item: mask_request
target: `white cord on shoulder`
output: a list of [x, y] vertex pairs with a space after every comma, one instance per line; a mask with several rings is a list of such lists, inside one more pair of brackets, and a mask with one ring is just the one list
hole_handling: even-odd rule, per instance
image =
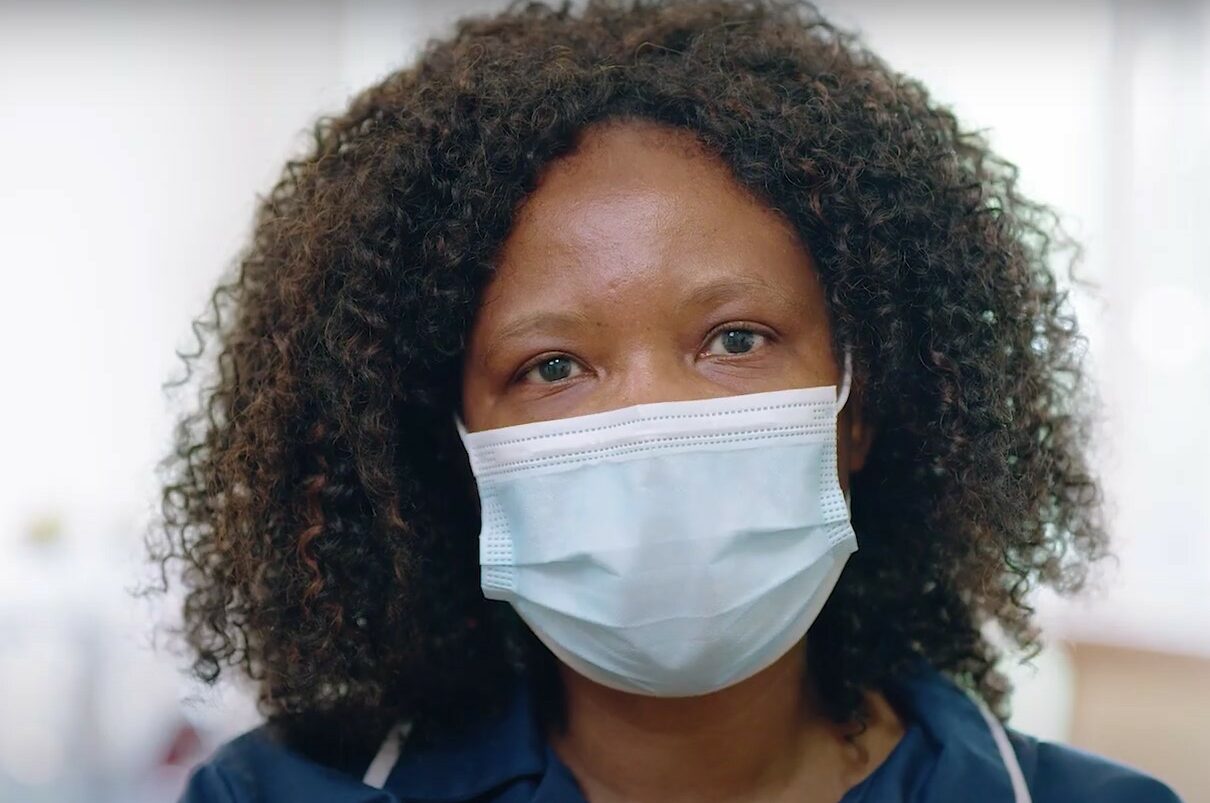
[[1010, 779], [1014, 795], [1014, 803], [1032, 803], [1032, 798], [1014, 749], [1005, 730], [1000, 722], [991, 712], [982, 701], [971, 696], [987, 724]]
[[412, 723], [404, 722], [390, 728], [383, 742], [363, 776], [363, 783], [373, 788], [382, 789], [402, 750], [405, 741], [410, 732]]

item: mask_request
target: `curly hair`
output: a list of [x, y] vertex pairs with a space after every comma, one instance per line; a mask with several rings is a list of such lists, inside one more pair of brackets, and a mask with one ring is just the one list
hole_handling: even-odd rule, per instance
[[1051, 265], [1060, 254], [1080, 255], [1053, 212], [1017, 191], [1017, 171], [912, 78], [900, 74], [809, 5], [771, 0], [593, 0], [582, 8], [534, 3], [459, 21], [450, 36], [429, 41], [417, 61], [355, 96], [342, 114], [318, 117], [305, 155], [291, 160], [257, 209], [252, 236], [194, 324], [199, 346], [184, 359], [187, 383], [204, 360], [213, 375], [178, 423], [149, 547], [166, 580], [177, 562], [185, 590], [183, 636], [193, 652], [195, 674], [210, 682], [231, 666], [257, 682], [262, 710], [275, 722], [307, 723], [354, 709], [368, 717], [424, 719], [439, 728], [470, 723], [501, 702], [510, 677], [555, 682], [552, 656], [534, 647], [511, 608], [485, 600], [479, 590], [475, 486], [454, 427], [464, 346], [497, 249], [544, 165], [573, 149], [577, 132], [595, 122], [630, 116], [688, 130], [726, 162], [734, 177], [798, 229], [818, 268], [838, 341], [850, 348], [865, 415], [878, 433], [866, 465], [852, 480], [853, 520], [860, 544], [808, 638], [808, 667], [832, 718], [861, 719], [863, 691], [888, 687], [922, 660], [959, 680], [1006, 717], [1010, 687], [997, 669], [1001, 641], [1027, 652], [1039, 648], [1029, 594], [1041, 585], [1074, 592], [1106, 548], [1099, 489], [1083, 454], [1090, 423], [1081, 334]]

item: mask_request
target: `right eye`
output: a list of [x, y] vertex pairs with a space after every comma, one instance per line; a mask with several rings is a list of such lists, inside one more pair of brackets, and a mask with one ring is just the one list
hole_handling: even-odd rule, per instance
[[550, 384], [562, 381], [579, 375], [582, 369], [574, 359], [567, 355], [548, 355], [522, 371], [519, 377], [519, 381], [541, 384]]

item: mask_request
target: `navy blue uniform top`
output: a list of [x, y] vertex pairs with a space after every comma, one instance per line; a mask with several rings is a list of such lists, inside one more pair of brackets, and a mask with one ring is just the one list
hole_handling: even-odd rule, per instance
[[[372, 785], [362, 778], [307, 759], [275, 741], [263, 725], [227, 743], [193, 773], [180, 803], [407, 803], [411, 801], [478, 803], [584, 803], [585, 799], [572, 774], [546, 742], [527, 693], [520, 689], [505, 714], [451, 745], [403, 751]], [[889, 691], [906, 717], [905, 734], [883, 763], [844, 796], [842, 803], [934, 803], [962, 801], [985, 803], [1180, 803], [1174, 792], [1162, 783], [1135, 770], [1066, 746], [1043, 742], [1002, 727], [981, 706], [944, 676], [930, 670]]]

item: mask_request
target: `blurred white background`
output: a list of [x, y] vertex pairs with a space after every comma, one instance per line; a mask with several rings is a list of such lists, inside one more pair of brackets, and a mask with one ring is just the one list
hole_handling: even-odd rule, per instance
[[[0, 469], [0, 801], [165, 801], [174, 799], [187, 769], [218, 742], [257, 722], [245, 691], [200, 689], [181, 674], [182, 658], [152, 646], [152, 617], [167, 615], [128, 593], [147, 573], [140, 540], [158, 502], [154, 466], [167, 450], [174, 408], [159, 386], [182, 371], [173, 351], [194, 346], [189, 324], [248, 233], [256, 193], [266, 191], [316, 115], [338, 111], [352, 93], [398, 66], [459, 13], [500, 7], [500, 2], [154, 3], [0, 2], [0, 239], [3, 459]], [[1210, 2], [1101, 0], [1001, 3], [832, 1], [821, 3], [837, 22], [860, 29], [891, 65], [918, 77], [1019, 167], [1024, 191], [1057, 207], [1086, 250], [1079, 272], [1101, 290], [1077, 296], [1105, 404], [1103, 436], [1094, 446], [1109, 489], [1117, 555], [1084, 603], [1038, 600], [1053, 646], [1033, 670], [1015, 669], [1021, 688], [1015, 725], [1137, 763], [1167, 779], [1190, 801], [1210, 800], [1210, 779], [1195, 757], [1210, 755], [1210, 736], [1200, 724], [1210, 710], [1210, 399], [1210, 273], [1204, 236], [1210, 220]]]

